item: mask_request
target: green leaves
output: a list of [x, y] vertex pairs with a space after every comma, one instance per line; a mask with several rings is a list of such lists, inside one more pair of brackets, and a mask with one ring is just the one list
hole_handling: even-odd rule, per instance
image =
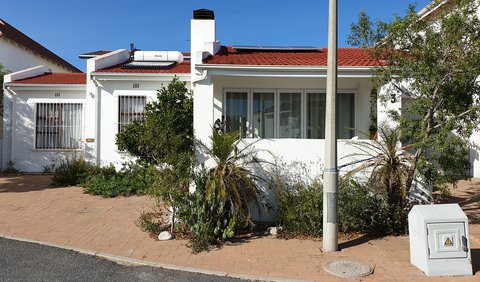
[[[379, 66], [375, 71], [375, 83], [377, 88], [387, 84], [391, 85], [380, 99], [386, 101], [391, 94], [398, 95], [399, 89], [408, 89], [403, 94], [401, 115], [392, 115], [393, 119], [399, 121], [402, 142], [406, 142], [413, 151], [413, 156], [409, 163], [410, 168], [405, 183], [407, 191], [415, 177], [419, 176], [438, 188], [448, 182], [454, 183], [457, 176], [469, 176], [469, 164], [467, 160], [469, 139], [472, 133], [480, 123], [480, 113], [477, 100], [480, 95], [480, 88], [476, 80], [480, 73], [480, 23], [476, 14], [479, 2], [473, 0], [456, 0], [443, 6], [427, 16], [420, 18], [412, 5], [404, 17], [396, 16], [391, 23], [374, 24], [363, 12], [359, 16], [358, 23], [352, 25], [351, 44], [363, 47], [371, 46], [372, 56], [379, 62]], [[384, 37], [376, 39], [373, 35], [378, 34], [387, 31]], [[437, 1], [430, 6], [434, 7], [441, 2]]]
[[162, 87], [158, 92], [156, 101], [146, 104], [144, 119], [141, 121], [137, 121], [127, 126], [125, 131], [117, 134], [117, 144], [120, 150], [126, 151], [133, 156], [136, 156], [142, 162], [155, 165], [162, 164], [167, 164], [188, 171], [193, 159], [193, 101], [186, 87], [186, 83], [180, 81], [176, 76], [166, 87]]
[[256, 205], [260, 211], [260, 191], [257, 184], [258, 176], [251, 172], [251, 165], [258, 164], [258, 160], [255, 156], [255, 151], [249, 145], [241, 144], [242, 148], [240, 150], [240, 136], [239, 132], [227, 133], [219, 133], [212, 129], [211, 146], [203, 145], [210, 157], [216, 161], [216, 166], [207, 171], [206, 175], [197, 179], [196, 184], [197, 189], [193, 195], [192, 203], [188, 209], [184, 205], [181, 217], [186, 219], [187, 224], [192, 232], [190, 242], [193, 252], [208, 250], [211, 245], [232, 238], [240, 228], [247, 227], [251, 222], [251, 215], [249, 203]]

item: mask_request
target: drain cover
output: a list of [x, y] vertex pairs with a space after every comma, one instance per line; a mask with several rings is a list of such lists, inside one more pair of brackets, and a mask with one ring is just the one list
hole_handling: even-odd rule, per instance
[[324, 266], [325, 271], [333, 275], [343, 277], [362, 277], [372, 274], [373, 270], [370, 266], [362, 262], [358, 261], [348, 260], [343, 259], [327, 262]]

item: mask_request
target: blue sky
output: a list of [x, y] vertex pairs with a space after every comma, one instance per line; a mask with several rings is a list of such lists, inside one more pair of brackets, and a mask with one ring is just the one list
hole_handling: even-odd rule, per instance
[[[18, 0], [1, 3], [0, 17], [49, 49], [81, 69], [85, 70], [85, 61], [77, 58], [79, 54], [98, 50], [111, 50], [129, 48], [130, 43], [134, 42], [137, 48], [144, 50], [168, 50], [189, 51], [190, 21], [193, 9], [204, 8], [215, 10], [217, 29], [217, 39], [226, 45], [241, 44], [272, 45], [309, 45], [321, 47], [327, 46], [328, 0], [308, 0], [287, 1], [277, 0], [244, 0], [240, 1], [218, 0], [178, 0], [174, 1], [156, 0], [138, 0], [134, 1], [114, 0], [86, 0], [82, 1], [60, 0]], [[427, 0], [338, 0], [339, 10], [339, 46], [344, 47], [348, 46], [346, 40], [351, 23], [356, 21], [359, 11], [363, 9], [373, 18], [388, 20], [395, 14], [404, 15], [409, 3], [416, 4], [418, 11], [431, 1]]]

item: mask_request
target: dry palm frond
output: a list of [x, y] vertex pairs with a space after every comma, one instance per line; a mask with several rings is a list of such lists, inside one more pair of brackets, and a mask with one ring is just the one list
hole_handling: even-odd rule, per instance
[[409, 170], [412, 157], [404, 148], [400, 146], [400, 139], [397, 129], [381, 126], [379, 129], [379, 140], [349, 142], [350, 145], [356, 148], [360, 152], [351, 154], [345, 157], [360, 157], [364, 158], [357, 167], [348, 172], [346, 176], [351, 176], [359, 172], [368, 170], [372, 172], [369, 179], [372, 188], [378, 192], [382, 191], [386, 192], [391, 202], [403, 202], [406, 196], [408, 190], [405, 183], [406, 178]]

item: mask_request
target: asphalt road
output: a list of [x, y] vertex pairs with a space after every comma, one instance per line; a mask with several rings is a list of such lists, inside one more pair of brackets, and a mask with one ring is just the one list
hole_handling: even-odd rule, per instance
[[193, 281], [197, 282], [204, 281], [246, 281], [240, 279], [202, 274], [145, 266], [130, 266], [119, 264], [115, 262], [97, 257], [59, 248], [26, 242], [0, 238], [0, 281], [119, 281]]

